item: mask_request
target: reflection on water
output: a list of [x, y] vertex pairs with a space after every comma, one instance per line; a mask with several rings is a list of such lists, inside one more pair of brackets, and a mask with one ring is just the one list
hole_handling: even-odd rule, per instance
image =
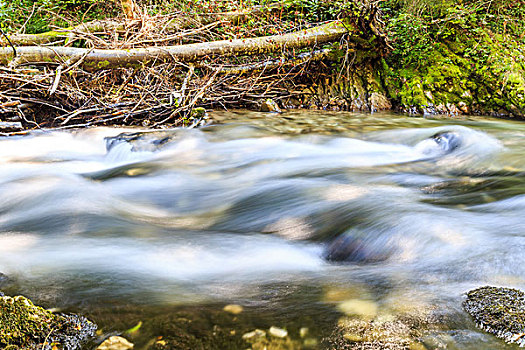
[[[292, 347], [339, 348], [364, 340], [361, 330], [373, 319], [379, 339], [367, 339], [380, 348], [387, 331], [396, 335], [398, 344], [417, 343], [428, 348], [494, 349], [507, 347], [496, 339], [478, 332], [460, 307], [464, 291], [486, 284], [525, 288], [523, 255], [525, 227], [524, 125], [512, 121], [409, 118], [401, 115], [293, 112], [281, 116], [255, 113], [222, 113], [215, 117], [223, 123], [198, 130], [169, 130], [143, 133], [136, 130], [95, 129], [69, 133], [53, 132], [0, 140], [0, 271], [10, 277], [0, 281], [6, 291], [25, 294], [44, 304], [90, 314], [106, 331], [122, 331], [143, 320], [145, 327], [134, 341], [145, 348], [155, 336], [169, 337], [171, 333], [154, 322], [162, 322], [171, 330], [185, 328], [172, 313], [194, 311], [196, 329], [188, 328], [194, 336], [221, 324], [228, 335], [218, 349], [246, 345], [238, 333], [257, 328], [284, 327], [289, 331]], [[230, 325], [221, 306], [232, 303], [244, 306], [242, 324]]]

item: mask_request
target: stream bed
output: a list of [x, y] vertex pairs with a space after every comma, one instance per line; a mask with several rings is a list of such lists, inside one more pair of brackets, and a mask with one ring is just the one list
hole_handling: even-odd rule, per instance
[[[249, 112], [222, 112], [211, 115], [217, 123], [203, 128], [153, 131], [111, 128], [98, 128], [69, 132], [36, 132], [28, 136], [0, 138], [0, 273], [0, 289], [9, 295], [23, 294], [42, 306], [83, 314], [99, 325], [99, 338], [121, 333], [140, 349], [350, 349], [516, 349], [479, 330], [462, 308], [465, 291], [486, 285], [525, 289], [525, 123], [487, 118], [423, 118], [392, 114], [366, 114], [300, 111], [279, 115]], [[265, 330], [266, 336], [252, 334], [255, 329]], [[96, 340], [85, 348], [97, 347]]]

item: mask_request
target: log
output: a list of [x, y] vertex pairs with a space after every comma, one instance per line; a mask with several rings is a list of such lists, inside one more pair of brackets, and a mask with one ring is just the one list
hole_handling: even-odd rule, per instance
[[[307, 47], [317, 48], [320, 44], [338, 41], [345, 34], [352, 32], [353, 28], [340, 21], [333, 21], [320, 26], [288, 34], [244, 39], [226, 40], [175, 46], [141, 48], [125, 50], [119, 49], [104, 50], [67, 47], [52, 47], [30, 46], [16, 48], [17, 53], [16, 64], [46, 63], [56, 63], [61, 64], [67, 61], [74, 63], [83, 60], [80, 64], [84, 69], [93, 71], [99, 69], [144, 65], [153, 65], [172, 61], [185, 62], [194, 62], [209, 57], [221, 56], [222, 57], [258, 55], [273, 52], [277, 52], [287, 49], [299, 49]], [[15, 58], [12, 47], [1, 47], [0, 52], [0, 64], [7, 65]]]

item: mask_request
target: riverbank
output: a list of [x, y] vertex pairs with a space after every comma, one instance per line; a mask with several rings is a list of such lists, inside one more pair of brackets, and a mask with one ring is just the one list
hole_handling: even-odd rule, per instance
[[[101, 125], [130, 125], [154, 128], [181, 126], [195, 126], [205, 123], [205, 110], [246, 108], [256, 110], [318, 109], [325, 110], [369, 111], [392, 110], [413, 114], [472, 114], [519, 118], [525, 116], [525, 43], [520, 29], [524, 23], [525, 4], [500, 0], [497, 4], [465, 1], [455, 5], [397, 1], [329, 3], [310, 3], [299, 0], [282, 3], [208, 3], [197, 6], [183, 2], [177, 10], [162, 3], [136, 3], [140, 10], [120, 16], [116, 6], [101, 7], [98, 1], [87, 0], [68, 5], [40, 6], [25, 22], [15, 16], [24, 13], [16, 0], [0, 13], [9, 27], [0, 47], [0, 117], [4, 133], [50, 127], [63, 129]], [[61, 16], [49, 16], [56, 10]]]

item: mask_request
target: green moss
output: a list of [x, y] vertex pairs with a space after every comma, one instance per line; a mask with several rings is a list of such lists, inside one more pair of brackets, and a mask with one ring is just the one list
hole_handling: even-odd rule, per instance
[[484, 25], [485, 12], [477, 12], [464, 3], [444, 12], [440, 18], [430, 18], [399, 13], [390, 22], [389, 30], [394, 44], [393, 54], [385, 60], [388, 70], [383, 63], [385, 80], [390, 96], [401, 110], [425, 113], [430, 105], [435, 113], [462, 113], [475, 111], [482, 114], [490, 114], [496, 111], [500, 114], [525, 116], [525, 75], [523, 50], [525, 45], [516, 37], [504, 32], [494, 33]]
[[9, 348], [7, 347], [34, 349], [51, 349], [49, 348], [62, 349], [66, 343], [69, 349], [74, 349], [79, 348], [81, 343], [88, 337], [94, 335], [95, 325], [84, 318], [72, 315], [62, 315], [54, 314], [40, 307], [36, 306], [28, 299], [22, 296], [11, 297], [5, 296], [0, 297], [0, 348]]
[[110, 62], [106, 60], [102, 61], [97, 63], [97, 67], [100, 69], [107, 68], [110, 66]]

